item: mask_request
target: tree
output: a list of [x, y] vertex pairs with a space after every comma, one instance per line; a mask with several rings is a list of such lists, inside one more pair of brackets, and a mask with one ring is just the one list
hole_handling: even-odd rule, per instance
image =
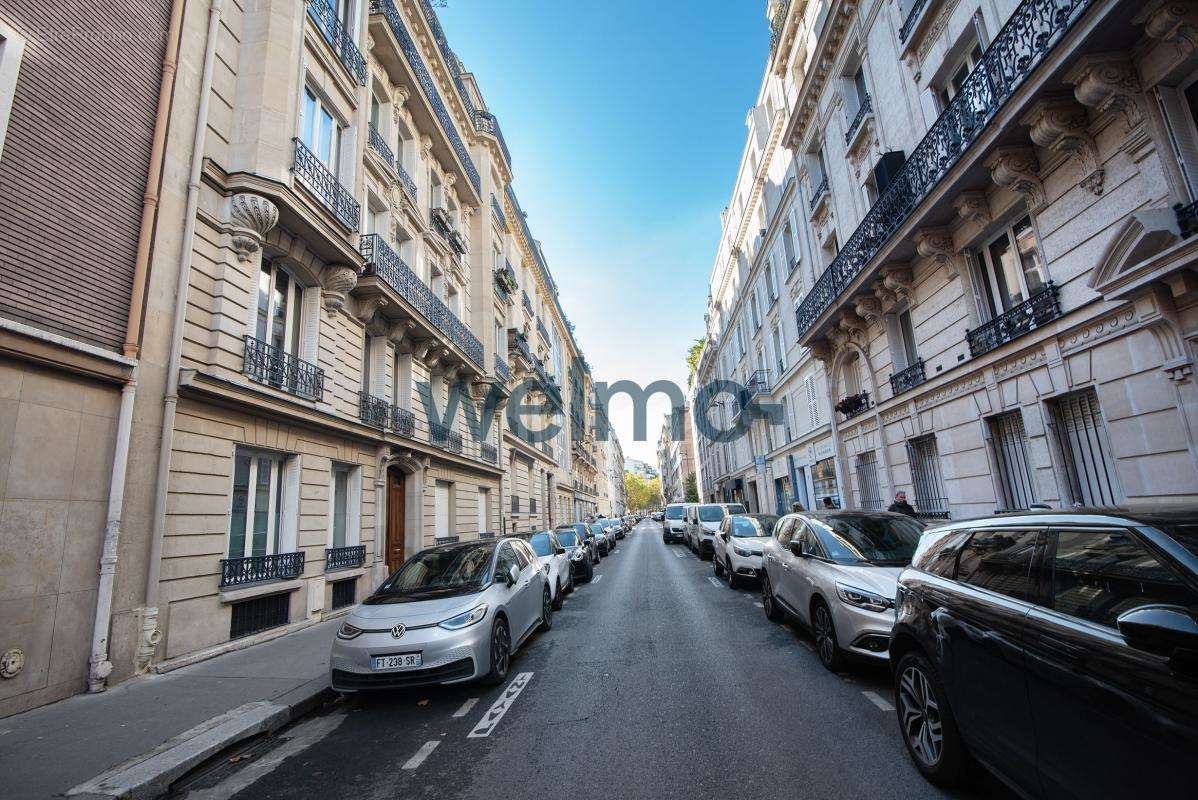
[[659, 478], [647, 479], [636, 473], [626, 471], [624, 475], [626, 502], [629, 511], [641, 511], [660, 507], [662, 503], [662, 496]]
[[688, 380], [688, 385], [693, 383], [694, 377], [697, 371], [699, 361], [706, 343], [706, 338], [697, 338], [687, 352], [686, 361], [689, 369]]
[[690, 472], [685, 476], [684, 483], [685, 502], [697, 503], [700, 500], [697, 486], [697, 480], [694, 472]]

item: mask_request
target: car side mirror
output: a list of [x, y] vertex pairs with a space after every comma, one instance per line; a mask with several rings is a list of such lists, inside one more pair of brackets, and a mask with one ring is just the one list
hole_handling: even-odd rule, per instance
[[565, 548], [559, 546], [555, 550], [555, 554], [559, 555], [567, 553], [566, 552]]
[[802, 542], [797, 540], [792, 540], [789, 544], [789, 549], [794, 556], [801, 558], [805, 558], [809, 555], [802, 549]]
[[1178, 650], [1198, 652], [1198, 622], [1180, 607], [1164, 605], [1147, 605], [1124, 612], [1117, 619], [1117, 627], [1127, 643], [1137, 649], [1171, 658]]

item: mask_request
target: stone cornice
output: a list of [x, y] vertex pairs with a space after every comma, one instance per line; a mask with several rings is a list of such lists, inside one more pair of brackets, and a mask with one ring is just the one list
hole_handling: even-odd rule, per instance
[[806, 129], [819, 104], [820, 95], [836, 61], [840, 46], [848, 29], [848, 24], [857, 7], [858, 0], [833, 0], [811, 62], [813, 71], [804, 76], [803, 85], [793, 113], [786, 127], [785, 141], [787, 147], [797, 150], [805, 137]]

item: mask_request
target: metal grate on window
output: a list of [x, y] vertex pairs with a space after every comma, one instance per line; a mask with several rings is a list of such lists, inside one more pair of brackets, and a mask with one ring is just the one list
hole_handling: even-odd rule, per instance
[[883, 508], [882, 497], [877, 472], [877, 456], [876, 451], [869, 451], [857, 455], [855, 469], [859, 488], [861, 508], [869, 510], [879, 510]]
[[997, 466], [1000, 500], [1003, 510], [1027, 510], [1036, 500], [1032, 475], [1026, 449], [1027, 439], [1021, 412], [1017, 410], [993, 417], [988, 420], [992, 448]]
[[242, 638], [268, 629], [285, 625], [289, 622], [290, 593], [283, 593], [260, 597], [234, 603], [231, 610], [230, 639]]
[[356, 579], [350, 579], [332, 583], [332, 599], [331, 606], [333, 610], [338, 609], [348, 606], [354, 605], [356, 601]]
[[1051, 423], [1064, 464], [1072, 503], [1088, 506], [1116, 505], [1119, 493], [1114, 472], [1114, 462], [1109, 452], [1096, 391], [1093, 387], [1061, 397], [1051, 403], [1052, 417]]
[[940, 470], [939, 457], [935, 434], [930, 434], [907, 441], [907, 449], [914, 490], [914, 506], [919, 518], [940, 518], [947, 519], [949, 515], [948, 503]]

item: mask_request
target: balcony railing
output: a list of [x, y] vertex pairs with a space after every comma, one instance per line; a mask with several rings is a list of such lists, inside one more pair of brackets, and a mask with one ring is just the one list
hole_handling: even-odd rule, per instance
[[505, 213], [501, 205], [493, 193], [491, 196], [491, 206], [494, 217], [499, 222], [502, 229], [506, 232], [509, 230]]
[[858, 416], [873, 406], [868, 391], [864, 391], [857, 394], [847, 396], [839, 401], [835, 406], [835, 410], [842, 414], [846, 420]]
[[909, 37], [920, 15], [923, 8], [926, 4], [927, 0], [914, 0], [910, 9], [900, 29], [900, 42], [905, 43]]
[[251, 336], [244, 336], [243, 373], [254, 380], [308, 400], [319, 401], [323, 395], [325, 375], [324, 370]]
[[417, 199], [417, 187], [414, 181], [401, 163], [397, 159], [396, 166], [396, 177], [403, 188], [408, 192], [412, 199]]
[[828, 177], [825, 175], [814, 190], [809, 205], [809, 209], [813, 212], [822, 197], [830, 192]]
[[483, 460], [493, 464], [498, 464], [498, 451], [495, 445], [484, 442], [480, 446], [480, 453], [482, 460]]
[[1024, 82], [1093, 0], [1022, 0], [950, 102], [832, 262], [811, 289], [795, 314], [800, 338], [807, 333], [826, 310], [833, 306], [851, 283], [898, 230], [904, 226], [921, 202], [927, 197], [975, 141], [1019, 86]]
[[511, 165], [512, 161], [510, 152], [503, 135], [497, 119], [494, 115], [488, 112], [479, 110], [475, 114], [475, 126], [478, 131], [493, 135], [498, 140], [501, 149], [508, 164]]
[[448, 236], [449, 242], [452, 248], [460, 255], [465, 255], [468, 251], [468, 242], [465, 236], [459, 230], [451, 230]]
[[929, 498], [922, 500], [916, 498], [914, 505], [917, 519], [950, 519], [950, 512], [947, 498]]
[[367, 392], [359, 392], [359, 415], [363, 423], [383, 430], [387, 425], [390, 412], [390, 404], [384, 400], [376, 397]]
[[518, 282], [514, 271], [509, 261], [506, 258], [503, 265], [495, 268], [494, 273], [496, 287], [502, 294], [505, 300], [508, 300], [518, 287]]
[[317, 25], [325, 39], [336, 53], [339, 59], [350, 75], [356, 79], [361, 86], [366, 86], [366, 63], [365, 59], [334, 10], [330, 0], [309, 0], [307, 6], [309, 14]]
[[304, 551], [236, 558], [221, 559], [220, 564], [221, 571], [220, 588], [267, 581], [294, 578], [302, 574], [305, 560]]
[[745, 388], [749, 398], [768, 391], [769, 389], [769, 371], [765, 369], [760, 369], [752, 372], [747, 379]]
[[394, 165], [394, 153], [385, 140], [373, 124], [368, 124], [368, 143], [371, 149], [373, 150], [390, 166]]
[[357, 231], [360, 217], [360, 207], [350, 191], [343, 186], [338, 179], [299, 138], [294, 138], [295, 153], [292, 170], [299, 180], [320, 199], [339, 221], [352, 231]]
[[1182, 238], [1187, 239], [1198, 230], [1198, 201], [1187, 205], [1177, 204], [1173, 207], [1175, 211]]
[[462, 454], [464, 447], [464, 443], [461, 436], [446, 426], [431, 420], [429, 424], [430, 436], [430, 442], [435, 445], [454, 453]]
[[390, 412], [389, 427], [395, 434], [409, 438], [414, 438], [415, 432], [415, 417], [411, 411], [396, 405], [390, 405]]
[[366, 263], [366, 274], [378, 276], [408, 302], [433, 326], [458, 347], [481, 369], [484, 363], [484, 349], [482, 343], [409, 267], [377, 233], [361, 237], [359, 249]]
[[770, 53], [772, 54], [778, 45], [787, 15], [789, 10], [790, 0], [785, 0], [780, 5], [774, 16], [770, 22]]
[[505, 361], [497, 352], [494, 357], [494, 370], [497, 376], [501, 378], [505, 383], [510, 381], [511, 376], [510, 369]]
[[554, 447], [550, 444], [546, 442], [542, 442], [539, 446], [543, 453], [550, 459], [556, 461], [556, 453]]
[[355, 545], [335, 548], [326, 548], [325, 555], [326, 555], [325, 566], [326, 571], [352, 568], [360, 566], [365, 562], [366, 549], [365, 545]]
[[[434, 80], [423, 60], [419, 47], [409, 32], [392, 0], [371, 0], [369, 12], [382, 14], [386, 19], [404, 55], [428, 99], [439, 122], [476, 192], [481, 193], [481, 178], [458, 132], [455, 124], [438, 91]], [[458, 60], [454, 57], [449, 62], [450, 70], [471, 116], [474, 112], [468, 96], [462, 87]], [[439, 35], [438, 45], [445, 41], [443, 33], [438, 34], [440, 27], [431, 8], [426, 11], [435, 35]], [[445, 43], [441, 52], [452, 54]]]
[[536, 324], [538, 332], [546, 343], [547, 344], [551, 342], [550, 336], [548, 330], [541, 319], [538, 318]]
[[[537, 362], [531, 351], [529, 344], [527, 340], [522, 333], [516, 333], [511, 339], [511, 343], [515, 343], [515, 355], [518, 355], [531, 364], [536, 364]], [[509, 355], [513, 354], [509, 346]]]
[[461, 99], [470, 115], [474, 115], [474, 108], [472, 100], [460, 76], [462, 70], [460, 62], [450, 48], [445, 34], [440, 24], [439, 19], [429, 0], [420, 0], [422, 12], [433, 34], [434, 39], [452, 76]]
[[908, 367], [889, 376], [893, 395], [897, 396], [909, 390], [926, 382], [925, 368], [923, 359], [919, 359]]
[[522, 291], [522, 302], [524, 308], [531, 317], [535, 314], [530, 298], [526, 291]]
[[433, 230], [444, 239], [448, 240], [452, 229], [448, 213], [444, 208], [430, 208], [429, 214], [430, 224]]
[[1044, 289], [1009, 310], [978, 327], [967, 332], [967, 339], [972, 357], [976, 357], [993, 350], [1061, 316], [1057, 287], [1051, 281], [1046, 284]]
[[863, 97], [856, 114], [850, 123], [845, 134], [845, 141], [847, 147], [852, 141], [857, 131], [861, 126], [867, 114], [872, 113], [872, 99], [867, 92]]

